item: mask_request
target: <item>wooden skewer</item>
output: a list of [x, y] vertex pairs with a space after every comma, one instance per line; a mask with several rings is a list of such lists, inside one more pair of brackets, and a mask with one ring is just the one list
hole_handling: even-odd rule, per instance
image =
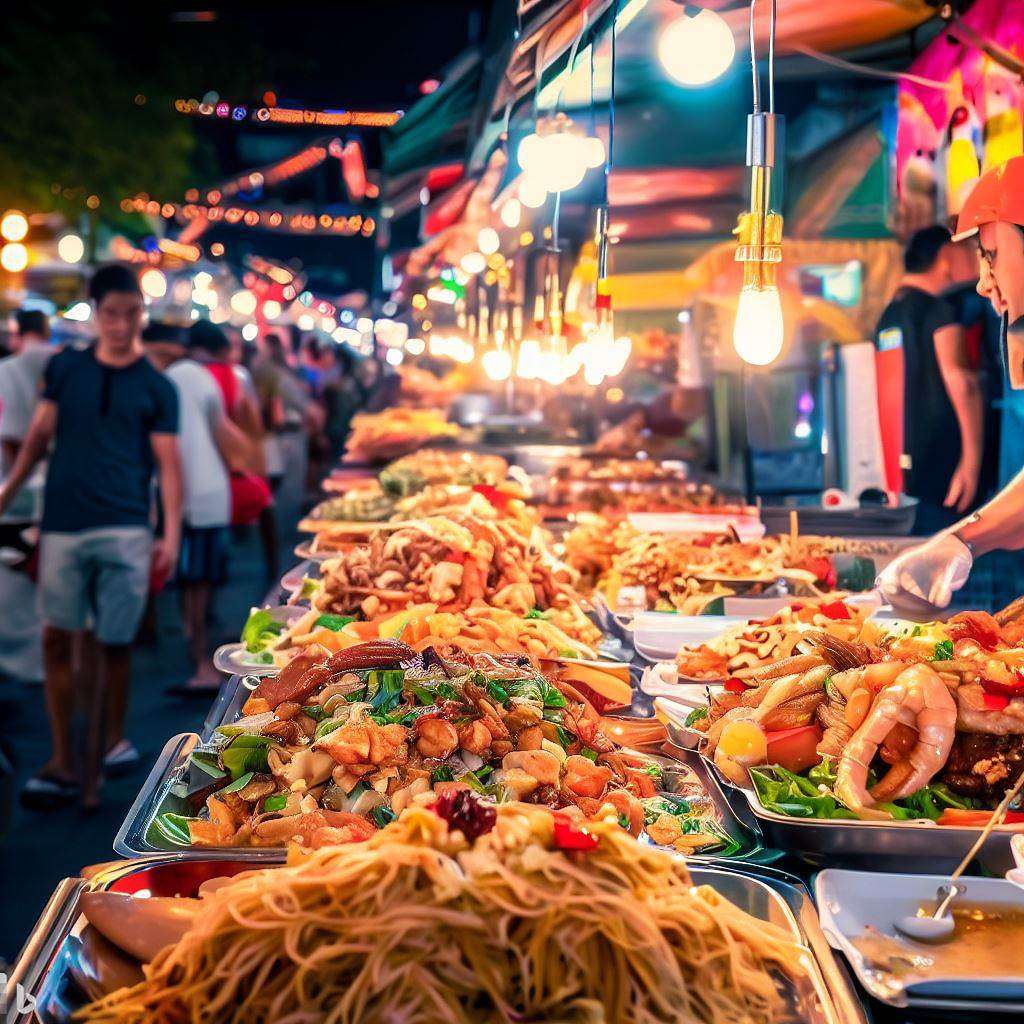
[[978, 838], [950, 877], [950, 884], [955, 883], [970, 863], [994, 828], [1001, 824], [1013, 799], [1019, 794], [1024, 786], [1024, 773], [1022, 773], [1012, 788], [1008, 790], [1000, 803], [992, 813], [988, 821], [983, 828]]

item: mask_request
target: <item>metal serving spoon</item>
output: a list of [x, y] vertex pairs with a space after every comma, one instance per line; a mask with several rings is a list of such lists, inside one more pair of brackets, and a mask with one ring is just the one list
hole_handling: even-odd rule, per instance
[[947, 911], [953, 899], [966, 891], [966, 887], [957, 884], [957, 880], [968, 866], [994, 828], [1001, 823], [1012, 801], [1024, 786], [1024, 773], [1022, 773], [1015, 784], [1007, 791], [999, 805], [992, 813], [977, 839], [952, 874], [948, 884], [940, 886], [937, 892], [939, 903], [932, 915], [924, 917], [913, 915], [904, 916], [896, 920], [895, 925], [898, 930], [909, 937], [924, 942], [936, 942], [952, 936], [956, 922]]

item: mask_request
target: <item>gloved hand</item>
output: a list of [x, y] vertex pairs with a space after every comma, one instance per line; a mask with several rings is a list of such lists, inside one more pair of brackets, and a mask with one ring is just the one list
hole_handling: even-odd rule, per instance
[[963, 586], [969, 576], [973, 563], [973, 558], [967, 545], [951, 532], [942, 532], [920, 545], [904, 551], [885, 568], [876, 579], [876, 587], [895, 609], [923, 612], [948, 606], [953, 592]]

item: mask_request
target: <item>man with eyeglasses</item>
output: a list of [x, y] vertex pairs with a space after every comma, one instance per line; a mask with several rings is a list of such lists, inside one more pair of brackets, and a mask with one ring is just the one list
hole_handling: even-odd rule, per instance
[[[956, 241], [976, 235], [980, 258], [978, 293], [988, 298], [1002, 319], [1002, 357], [1008, 383], [1013, 390], [1024, 389], [1024, 156], [1018, 156], [983, 175], [967, 199], [958, 218]], [[980, 509], [896, 558], [880, 575], [876, 583], [884, 596], [897, 608], [924, 614], [949, 604], [953, 593], [966, 583], [976, 557], [996, 549], [1016, 550], [1024, 548], [1024, 470]]]

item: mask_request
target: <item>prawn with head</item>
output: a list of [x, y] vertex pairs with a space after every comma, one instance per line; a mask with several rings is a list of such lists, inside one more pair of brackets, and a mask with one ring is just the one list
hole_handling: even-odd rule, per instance
[[[882, 687], [862, 722], [843, 749], [838, 762], [835, 796], [862, 819], [885, 820], [892, 816], [875, 805], [908, 796], [926, 786], [947, 761], [953, 743], [957, 718], [957, 705], [946, 684], [937, 672], [927, 665], [919, 664], [902, 669], [889, 684]], [[887, 746], [891, 767], [884, 777], [869, 790], [868, 774], [875, 756]]]

